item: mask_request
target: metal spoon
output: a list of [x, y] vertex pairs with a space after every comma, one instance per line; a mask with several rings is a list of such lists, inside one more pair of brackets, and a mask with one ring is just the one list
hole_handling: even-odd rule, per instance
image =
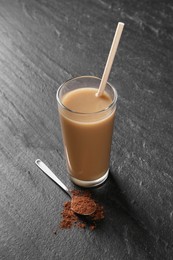
[[[84, 214], [79, 211], [76, 210], [75, 205], [76, 201], [75, 203], [75, 195], [74, 198], [68, 189], [60, 180], [40, 159], [37, 159], [35, 162], [35, 163], [47, 176], [57, 184], [64, 190], [62, 191], [65, 191], [71, 199], [71, 210], [72, 210], [76, 213], [82, 215], [90, 215], [94, 213], [96, 209], [96, 205], [94, 201], [92, 200], [93, 205], [91, 206], [93, 206], [91, 211], [89, 213], [89, 211]], [[82, 202], [81, 200], [81, 205], [79, 206], [82, 206]]]

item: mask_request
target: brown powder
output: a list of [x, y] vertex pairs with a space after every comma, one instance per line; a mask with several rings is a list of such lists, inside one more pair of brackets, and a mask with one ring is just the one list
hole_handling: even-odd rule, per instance
[[73, 200], [74, 198], [73, 205], [73, 209], [75, 206], [79, 213], [81, 214], [85, 214], [93, 211], [93, 206], [96, 211], [89, 216], [85, 217], [75, 214], [71, 208], [71, 201], [68, 201], [64, 203], [64, 207], [62, 212], [61, 213], [62, 220], [61, 220], [60, 224], [60, 228], [71, 228], [72, 226], [76, 226], [82, 228], [86, 228], [84, 227], [89, 226], [90, 230], [94, 230], [96, 228], [96, 224], [101, 220], [104, 219], [104, 211], [103, 206], [96, 202], [91, 198], [91, 193], [87, 191], [81, 191], [73, 190], [72, 192]]
[[72, 197], [71, 205], [71, 209], [75, 212], [79, 214], [86, 215], [91, 215], [96, 209], [96, 205], [93, 199], [89, 197], [84, 196], [80, 195], [82, 196], [76, 196], [76, 195]]
[[62, 212], [61, 211], [62, 218], [62, 222], [61, 220], [60, 227], [63, 228], [71, 228], [73, 224], [77, 222], [78, 220], [78, 218], [76, 214], [74, 214], [74, 213], [71, 209], [71, 201], [66, 202], [64, 204], [64, 208]]

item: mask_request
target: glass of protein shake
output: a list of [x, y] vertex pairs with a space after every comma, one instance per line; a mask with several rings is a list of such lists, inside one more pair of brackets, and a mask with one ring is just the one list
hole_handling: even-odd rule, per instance
[[99, 185], [107, 179], [109, 170], [112, 135], [114, 122], [117, 98], [117, 93], [114, 87], [107, 83], [104, 93], [100, 96], [96, 96], [101, 80], [99, 78], [91, 76], [83, 76], [74, 78], [62, 84], [58, 89], [56, 97], [57, 98], [59, 115], [61, 126], [62, 135], [67, 164], [67, 168], [70, 178], [77, 185], [85, 187], [91, 187]]

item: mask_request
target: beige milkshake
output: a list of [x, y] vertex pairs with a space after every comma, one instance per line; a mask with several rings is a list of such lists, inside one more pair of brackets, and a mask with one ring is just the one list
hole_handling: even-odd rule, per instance
[[99, 97], [96, 96], [98, 89], [93, 87], [88, 87], [77, 88], [67, 92], [61, 96], [61, 105], [59, 105], [59, 112], [64, 145], [67, 161], [68, 171], [73, 181], [80, 186], [97, 186], [101, 180], [102, 183], [107, 177], [109, 166], [110, 153], [115, 109], [115, 101], [106, 91]]

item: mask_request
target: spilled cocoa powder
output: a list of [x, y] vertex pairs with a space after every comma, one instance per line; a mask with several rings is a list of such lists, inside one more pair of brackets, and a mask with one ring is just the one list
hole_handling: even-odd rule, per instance
[[[64, 203], [63, 212], [62, 210], [61, 215], [62, 219], [59, 226], [63, 229], [71, 228], [73, 226], [81, 228], [86, 228], [87, 226], [91, 229], [89, 230], [94, 230], [96, 227], [98, 222], [104, 219], [104, 211], [103, 206], [93, 200], [89, 191], [82, 191], [74, 190], [70, 193], [72, 193], [73, 207], [74, 210], [76, 206], [77, 211], [81, 214], [86, 214], [92, 212], [93, 212], [91, 215], [87, 216], [82, 216], [75, 213], [74, 212], [71, 208], [71, 201], [68, 201]], [[95, 210], [94, 212], [92, 211]]]

